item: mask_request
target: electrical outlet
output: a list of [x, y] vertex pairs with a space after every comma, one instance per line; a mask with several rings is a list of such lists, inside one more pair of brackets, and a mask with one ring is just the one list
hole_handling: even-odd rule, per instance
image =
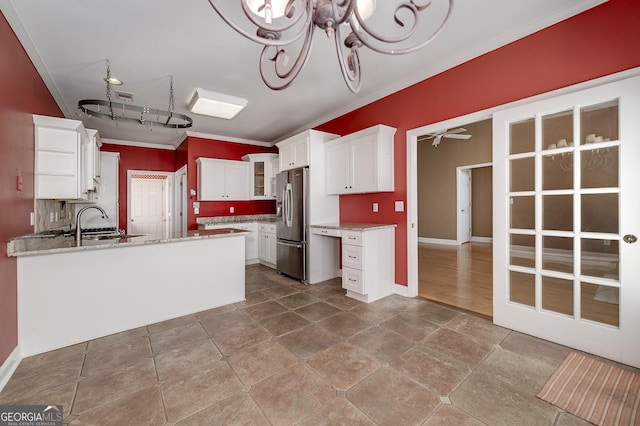
[[378, 212], [379, 210], [379, 206], [377, 202], [374, 202], [373, 205], [373, 212]]
[[234, 213], [235, 211], [234, 207], [232, 205], [229, 209], [230, 214], [231, 213]]
[[54, 212], [50, 212], [50, 218], [49, 216], [50, 222], [54, 222], [55, 221]]
[[395, 201], [395, 210], [396, 212], [400, 212], [404, 211], [404, 202], [402, 201]]
[[30, 226], [34, 226], [35, 224], [35, 214], [34, 212], [30, 212]]

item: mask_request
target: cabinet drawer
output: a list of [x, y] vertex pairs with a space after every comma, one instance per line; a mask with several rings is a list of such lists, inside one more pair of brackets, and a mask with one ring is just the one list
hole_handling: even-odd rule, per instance
[[365, 285], [364, 287], [363, 271], [350, 268], [346, 267], [343, 267], [342, 274], [342, 286], [344, 289], [352, 291], [361, 294], [366, 294]]
[[259, 224], [259, 232], [266, 233], [276, 234], [276, 225], [274, 224]]
[[362, 239], [363, 234], [362, 232], [348, 231], [343, 231], [342, 234], [342, 243], [345, 244], [357, 246], [363, 246], [363, 237]]
[[363, 247], [357, 246], [353, 246], [342, 244], [342, 265], [348, 267], [362, 270], [364, 265], [363, 258], [364, 252]]
[[315, 227], [311, 227], [311, 233], [321, 235], [335, 237], [340, 237], [342, 232], [338, 229], [319, 228]]

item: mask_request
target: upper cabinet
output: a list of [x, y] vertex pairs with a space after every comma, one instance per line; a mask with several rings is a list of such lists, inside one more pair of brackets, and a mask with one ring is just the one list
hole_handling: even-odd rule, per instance
[[[275, 185], [272, 184], [278, 171], [277, 163], [279, 155], [271, 153], [258, 153], [256, 154], [248, 154], [242, 157], [243, 160], [249, 162], [250, 170], [250, 195], [251, 199], [271, 199], [275, 198]], [[274, 162], [276, 166], [274, 169]]]
[[43, 199], [77, 200], [86, 201], [90, 199], [88, 181], [88, 164], [90, 138], [81, 121], [34, 115], [35, 135], [35, 198]]
[[325, 187], [327, 194], [347, 194], [394, 191], [394, 157], [393, 153], [395, 128], [382, 125], [377, 125], [370, 128], [329, 141], [325, 143]]
[[201, 201], [219, 201], [246, 200], [250, 199], [250, 186], [249, 182], [250, 170], [250, 164], [244, 161], [224, 160], [200, 157], [196, 160], [198, 167], [198, 199]]
[[276, 144], [279, 149], [279, 169], [282, 171], [307, 166], [309, 165], [309, 150], [310, 136], [308, 131], [280, 142]]

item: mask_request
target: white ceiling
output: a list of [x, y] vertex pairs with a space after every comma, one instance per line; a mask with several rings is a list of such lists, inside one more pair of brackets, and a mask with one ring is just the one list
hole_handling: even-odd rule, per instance
[[[272, 91], [262, 84], [257, 65], [261, 47], [241, 36], [226, 25], [206, 0], [0, 0], [0, 6], [66, 117], [82, 120], [88, 128], [99, 129], [102, 138], [168, 147], [173, 146], [184, 137], [183, 131], [120, 123], [81, 116], [77, 108], [79, 99], [105, 99], [105, 59], [111, 60], [111, 73], [125, 82], [118, 90], [134, 93], [134, 105], [168, 109], [169, 75], [174, 75], [175, 111], [191, 116], [195, 122], [189, 134], [207, 134], [245, 141], [275, 142], [299, 131], [315, 126], [524, 36], [599, 4], [606, 0], [457, 0], [449, 25], [433, 43], [410, 55], [387, 56], [362, 48], [363, 85], [359, 94], [352, 94], [342, 80], [333, 42], [318, 30], [308, 65], [291, 87], [282, 91]], [[247, 108], [232, 120], [217, 119], [191, 114], [186, 105], [197, 87], [246, 98], [249, 102]], [[390, 14], [380, 16], [389, 5], [399, 4], [400, 0], [378, 0], [379, 10], [371, 20], [371, 25], [393, 23]], [[433, 0], [433, 4], [425, 13], [441, 14], [445, 10], [446, 0]], [[240, 21], [235, 0], [217, 0]], [[431, 21], [420, 16], [424, 25]]]

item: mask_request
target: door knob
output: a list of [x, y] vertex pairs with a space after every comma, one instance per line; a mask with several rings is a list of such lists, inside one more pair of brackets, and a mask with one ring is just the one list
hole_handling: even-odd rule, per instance
[[634, 243], [637, 241], [637, 237], [635, 235], [631, 234], [628, 234], [623, 237], [623, 241], [630, 244]]

